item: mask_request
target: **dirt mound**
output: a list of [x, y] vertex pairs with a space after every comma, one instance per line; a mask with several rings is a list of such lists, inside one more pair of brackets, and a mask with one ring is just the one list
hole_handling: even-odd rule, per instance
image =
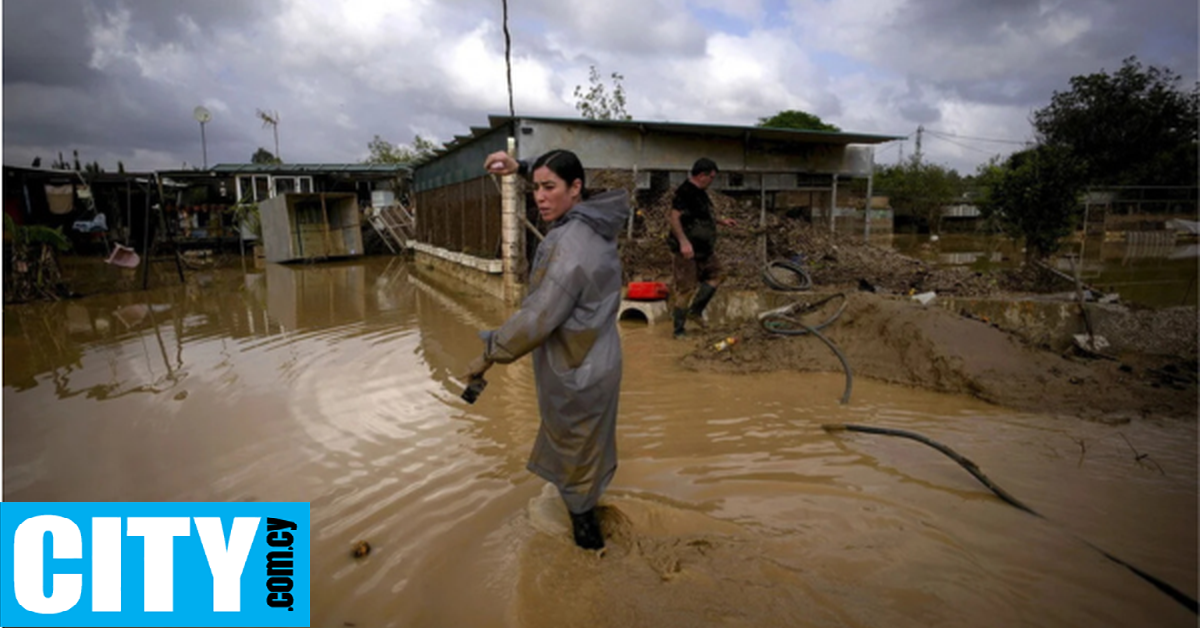
[[[1041, 292], [1066, 286], [1055, 286], [1039, 271], [1002, 271], [986, 275], [963, 268], [936, 269], [920, 260], [900, 254], [889, 248], [863, 243], [860, 234], [835, 234], [802, 218], [768, 212], [765, 225], [760, 227], [761, 209], [755, 199], [737, 199], [721, 193], [710, 193], [716, 216], [736, 219], [738, 226], [721, 229], [716, 249], [726, 273], [725, 288], [759, 289], [764, 286], [762, 275], [766, 262], [776, 260], [795, 260], [807, 268], [814, 285], [841, 289], [867, 285], [878, 292], [895, 293], [935, 291], [943, 295], [987, 296], [1005, 292]], [[634, 238], [622, 240], [621, 252], [626, 281], [670, 281], [671, 256], [666, 243], [668, 232], [666, 214], [669, 210], [673, 192], [669, 191], [649, 202], [641, 202], [636, 211]]]
[[[845, 309], [837, 320], [821, 331], [845, 354], [855, 376], [957, 394], [967, 394], [1004, 407], [1119, 422], [1138, 417], [1196, 417], [1197, 399], [1196, 362], [1109, 360], [1057, 354], [1030, 346], [1018, 338], [978, 319], [964, 317], [938, 307], [926, 307], [907, 299], [857, 292], [848, 295]], [[695, 338], [698, 349], [682, 360], [688, 368], [742, 373], [783, 370], [842, 372], [841, 362], [819, 339], [809, 336], [788, 337], [766, 332], [754, 321], [738, 328], [712, 330]], [[820, 310], [800, 319], [813, 326], [831, 317], [838, 303], [836, 299]], [[740, 342], [727, 351], [713, 352], [711, 344], [728, 335], [738, 335]], [[797, 300], [815, 302], [819, 295], [805, 295]]]

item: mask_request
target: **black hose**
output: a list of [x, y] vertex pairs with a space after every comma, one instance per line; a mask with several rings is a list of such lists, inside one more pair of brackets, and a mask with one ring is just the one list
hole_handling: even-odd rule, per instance
[[[802, 302], [797, 302], [784, 307], [766, 311], [759, 314], [760, 325], [768, 332], [783, 335], [803, 335], [810, 333], [809, 329], [821, 330], [828, 326], [837, 320], [847, 307], [848, 303], [845, 293], [838, 293], [812, 303]], [[827, 320], [810, 328], [792, 317], [815, 311], [834, 299], [840, 298], [842, 302], [838, 309]], [[799, 325], [802, 329], [789, 329], [785, 324]]]
[[[814, 335], [833, 351], [842, 364], [846, 379], [844, 391], [841, 401], [843, 405], [848, 403], [851, 395], [853, 379], [852, 370], [845, 356], [835, 344], [818, 330], [831, 324], [838, 319], [847, 306], [846, 296], [840, 293], [813, 303], [798, 302], [785, 307], [760, 313], [759, 318], [760, 324], [765, 331], [775, 334], [791, 336], [810, 334]], [[816, 326], [810, 326], [793, 317], [804, 313], [814, 311], [830, 301], [840, 297], [843, 303], [830, 318]]]
[[[812, 289], [812, 280], [807, 270], [800, 264], [787, 260], [776, 260], [767, 264], [762, 273], [763, 280], [769, 286], [774, 289], [784, 291], [806, 291]], [[795, 284], [786, 284], [779, 281], [775, 278], [771, 271], [774, 268], [781, 268], [796, 274], [799, 279], [799, 283]]]
[[[821, 428], [829, 433], [846, 431], [894, 436], [911, 439], [934, 448], [951, 458], [970, 473], [1003, 501], [1032, 515], [1045, 519], [1047, 518], [1018, 500], [988, 479], [976, 464], [947, 446], [916, 433], [903, 430], [850, 424], [824, 424]], [[1077, 540], [1094, 549], [1112, 561], [1125, 567], [1163, 592], [1195, 614], [1200, 614], [1197, 600], [1177, 589], [1171, 585], [1149, 574], [1076, 535]]]

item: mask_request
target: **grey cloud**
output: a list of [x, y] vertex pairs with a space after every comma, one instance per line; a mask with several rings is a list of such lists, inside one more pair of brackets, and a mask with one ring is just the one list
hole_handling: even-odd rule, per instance
[[[707, 38], [704, 28], [685, 10], [654, 0], [612, 0], [590, 5], [594, 13], [587, 13], [588, 9], [581, 10], [579, 4], [563, 2], [559, 0], [535, 0], [531, 3], [518, 5], [522, 14], [536, 15], [535, 21], [554, 22], [565, 44], [580, 50], [598, 50], [618, 54], [650, 54], [688, 56], [698, 56], [704, 54]], [[602, 5], [602, 10], [593, 10]]]
[[131, 19], [131, 31], [141, 41], [154, 46], [185, 41], [190, 37], [181, 18], [186, 17], [204, 32], [227, 28], [250, 30], [259, 19], [270, 19], [283, 4], [281, 0], [208, 0], [180, 3], [157, 0], [95, 0], [93, 6], [96, 13], [109, 13], [128, 8]]
[[88, 35], [88, 23], [81, 4], [68, 2], [50, 3], [37, 0], [9, 0], [3, 3], [3, 82], [7, 90], [9, 85], [26, 82], [47, 85], [94, 85], [101, 77], [87, 66], [91, 53]]
[[[970, 0], [914, 0], [899, 17], [896, 31], [912, 44], [932, 49], [945, 58], [944, 64], [928, 63], [930, 57], [920, 54], [892, 54], [892, 65], [921, 76], [965, 98], [991, 104], [1033, 106], [1048, 102], [1053, 91], [1069, 89], [1069, 77], [1118, 68], [1123, 58], [1134, 54], [1194, 79], [1197, 73], [1197, 4], [1191, 0], [1146, 0], [1136, 3], [1119, 0], [1063, 0], [1052, 3], [1035, 0], [1018, 0], [1010, 2], [977, 2]], [[1018, 63], [1014, 60], [1028, 58], [1030, 49], [1003, 49], [1012, 33], [1032, 35], [1058, 18], [1086, 21], [1089, 29], [1067, 45], [1032, 38], [1026, 43], [1036, 54], [1037, 63]], [[956, 48], [982, 50], [996, 45], [996, 55], [988, 59], [991, 70], [972, 77], [970, 71], [960, 65], [970, 59], [955, 59]], [[894, 53], [904, 50], [905, 45], [897, 42], [887, 48]], [[907, 60], [921, 65], [908, 67]]]

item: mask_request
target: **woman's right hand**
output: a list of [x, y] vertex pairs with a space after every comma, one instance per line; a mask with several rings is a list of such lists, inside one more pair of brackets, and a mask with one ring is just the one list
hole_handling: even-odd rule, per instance
[[514, 174], [518, 172], [519, 168], [518, 162], [505, 151], [498, 151], [491, 154], [486, 157], [484, 166], [486, 171], [491, 174], [504, 175]]

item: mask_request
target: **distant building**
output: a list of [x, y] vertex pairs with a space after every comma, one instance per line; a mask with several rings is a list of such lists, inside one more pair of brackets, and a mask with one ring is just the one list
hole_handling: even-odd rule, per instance
[[[491, 116], [487, 127], [472, 127], [470, 135], [458, 136], [428, 160], [413, 165], [412, 182], [415, 197], [417, 254], [433, 263], [446, 263], [475, 269], [474, 280], [482, 289], [514, 300], [519, 292], [520, 273], [533, 247], [525, 245], [525, 233], [517, 219], [504, 221], [500, 188], [482, 168], [486, 154], [507, 149], [508, 137], [515, 140], [514, 153], [518, 159], [534, 159], [552, 148], [565, 148], [577, 153], [587, 169], [588, 187], [629, 187], [643, 200], [657, 197], [684, 182], [696, 158], [709, 156], [719, 164], [720, 174], [710, 189], [740, 198], [757, 200], [764, 213], [804, 207], [810, 220], [840, 220], [838, 184], [872, 175], [870, 146], [901, 138], [894, 136], [739, 126], [645, 121], [624, 121], [522, 116]], [[518, 199], [516, 213], [536, 222], [536, 211]], [[636, 237], [634, 218], [630, 218], [629, 235]]]

